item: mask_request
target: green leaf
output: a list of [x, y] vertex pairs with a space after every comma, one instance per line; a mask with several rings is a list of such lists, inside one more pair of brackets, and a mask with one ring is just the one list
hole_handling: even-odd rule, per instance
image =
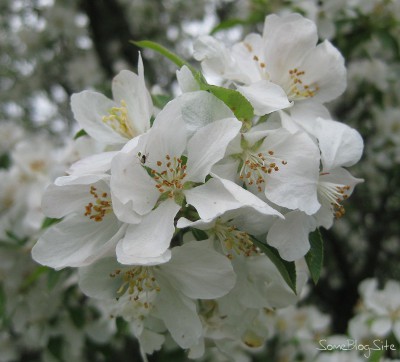
[[249, 20], [245, 20], [236, 18], [232, 19], [229, 19], [224, 21], [220, 23], [211, 30], [210, 34], [212, 35], [222, 30], [226, 30], [234, 27], [240, 25], [245, 25], [249, 23]]
[[75, 135], [73, 139], [75, 140], [83, 136], [87, 135], [87, 132], [83, 129], [82, 129], [78, 131]]
[[49, 342], [48, 340], [48, 345], [47, 347], [51, 354], [59, 361], [63, 361], [62, 357], [63, 347], [63, 341], [62, 337], [58, 336], [54, 336], [56, 337], [50, 337]]
[[3, 153], [5, 154], [0, 155], [0, 169], [8, 169], [10, 167], [11, 163], [11, 159], [8, 153]]
[[82, 329], [84, 327], [85, 323], [85, 309], [81, 307], [83, 306], [80, 306], [76, 307], [71, 307], [68, 309], [69, 315], [73, 323], [78, 329]]
[[23, 290], [27, 288], [31, 285], [44, 273], [50, 270], [51, 269], [45, 266], [38, 266], [25, 280], [21, 286], [22, 291]]
[[144, 41], [132, 41], [130, 42], [137, 46], [143, 48], [151, 49], [155, 51], [164, 56], [175, 64], [180, 68], [185, 65], [189, 67], [189, 68], [192, 72], [195, 71], [193, 67], [187, 62], [174, 53], [163, 46], [155, 42], [146, 40], [142, 40]]
[[372, 351], [370, 356], [368, 360], [368, 362], [380, 362], [384, 354], [384, 350], [382, 349], [377, 349]]
[[323, 265], [324, 249], [322, 236], [318, 228], [310, 234], [309, 238], [310, 246], [310, 251], [306, 254], [305, 259], [311, 275], [311, 278], [316, 285], [319, 280]]
[[55, 286], [60, 278], [62, 271], [58, 271], [51, 269], [48, 270], [47, 279], [47, 286], [49, 290], [52, 290]]
[[43, 222], [41, 228], [42, 229], [48, 228], [50, 226], [61, 221], [61, 219], [53, 218], [46, 217]]
[[232, 111], [238, 119], [242, 121], [246, 126], [251, 125], [252, 118], [254, 117], [254, 110], [250, 102], [239, 92], [235, 90], [222, 87], [218, 86], [210, 85], [206, 83], [201, 83], [200, 86], [202, 90], [208, 91], [225, 103]]
[[277, 268], [281, 275], [288, 285], [293, 291], [297, 295], [296, 286], [296, 268], [294, 262], [289, 262], [281, 258], [277, 250], [269, 245], [262, 242], [253, 237], [252, 238], [253, 242], [272, 262]]

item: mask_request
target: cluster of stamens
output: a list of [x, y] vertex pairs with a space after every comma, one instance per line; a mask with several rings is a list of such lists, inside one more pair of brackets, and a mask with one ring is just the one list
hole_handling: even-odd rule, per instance
[[254, 255], [258, 253], [256, 246], [252, 242], [250, 236], [245, 232], [238, 230], [235, 226], [220, 222], [217, 222], [215, 226], [215, 232], [216, 236], [221, 243], [223, 250], [229, 259], [233, 259], [235, 255], [240, 255], [249, 256]]
[[121, 107], [113, 107], [108, 111], [110, 115], [103, 116], [102, 121], [109, 126], [115, 131], [125, 138], [134, 138], [135, 134], [130, 125], [128, 118], [128, 114], [126, 102], [123, 100], [121, 100]]
[[93, 197], [95, 201], [93, 202], [89, 202], [85, 207], [85, 211], [84, 215], [89, 217], [92, 220], [98, 222], [102, 221], [106, 214], [110, 213], [112, 209], [112, 204], [107, 192], [98, 193], [96, 187], [92, 186], [90, 188], [90, 193]]
[[183, 189], [184, 183], [183, 181], [186, 176], [186, 170], [187, 166], [183, 162], [181, 158], [174, 157], [172, 158], [168, 155], [165, 156], [165, 161], [157, 161], [156, 163], [159, 168], [164, 167], [163, 171], [157, 171], [153, 169], [151, 170], [151, 174], [153, 178], [156, 182], [155, 186], [161, 194], [168, 193], [168, 198], [174, 198], [175, 192]]
[[341, 186], [343, 185], [338, 185], [333, 183], [324, 181], [319, 181], [319, 189], [323, 196], [329, 203], [334, 214], [335, 218], [341, 218], [345, 213], [345, 208], [340, 204], [349, 197], [348, 193], [351, 187], [347, 185]]
[[278, 164], [285, 165], [288, 163], [284, 160], [279, 160], [274, 157], [274, 151], [270, 150], [268, 152], [268, 156], [262, 153], [255, 154], [249, 153], [245, 159], [244, 163], [240, 172], [240, 179], [244, 181], [248, 186], [255, 185], [260, 193], [262, 190], [262, 184], [265, 183], [265, 176], [272, 173], [280, 170]]
[[130, 295], [131, 300], [136, 301], [140, 299], [144, 300], [143, 306], [146, 308], [150, 308], [149, 298], [149, 294], [153, 291], [159, 292], [160, 288], [152, 271], [151, 268], [142, 266], [136, 266], [131, 269], [123, 271], [120, 269], [115, 270], [114, 273], [110, 273], [110, 277], [113, 278], [119, 277], [122, 279], [122, 283], [120, 287], [117, 292], [118, 296], [120, 297], [126, 293]]
[[301, 78], [305, 73], [305, 71], [301, 71], [295, 68], [289, 71], [289, 75], [291, 80], [291, 85], [289, 91], [289, 97], [294, 98], [300, 99], [305, 98], [310, 98], [314, 96], [319, 89], [318, 85], [312, 85], [304, 84]]

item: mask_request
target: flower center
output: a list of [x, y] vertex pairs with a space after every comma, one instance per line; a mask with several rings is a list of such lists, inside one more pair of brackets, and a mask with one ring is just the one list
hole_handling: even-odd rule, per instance
[[113, 107], [108, 111], [109, 115], [103, 116], [102, 121], [116, 132], [122, 136], [129, 139], [133, 138], [135, 135], [135, 133], [131, 126], [128, 118], [128, 114], [126, 102], [123, 100], [121, 100], [121, 107]]
[[236, 256], [240, 255], [249, 256], [253, 255], [258, 254], [257, 248], [255, 246], [252, 242], [249, 235], [245, 232], [240, 231], [234, 226], [221, 221], [219, 218], [216, 223], [214, 228], [214, 232], [221, 244], [223, 252], [226, 254], [229, 259], [233, 259], [235, 255]]
[[243, 161], [243, 165], [239, 173], [240, 179], [244, 181], [247, 186], [256, 186], [259, 192], [262, 192], [262, 186], [265, 182], [266, 176], [274, 172], [278, 172], [280, 169], [278, 165], [286, 166], [287, 161], [281, 159], [275, 156], [274, 151], [270, 150], [266, 153], [253, 153], [245, 152]]
[[90, 193], [94, 199], [94, 202], [89, 202], [85, 207], [85, 211], [84, 215], [97, 222], [102, 221], [106, 214], [110, 213], [112, 210], [112, 205], [111, 200], [107, 192], [98, 193], [96, 187], [92, 186], [90, 188]]
[[171, 200], [180, 193], [184, 186], [184, 180], [186, 176], [186, 164], [183, 164], [183, 160], [174, 156], [172, 159], [169, 155], [166, 155], [164, 161], [157, 161], [156, 163], [159, 169], [157, 170], [151, 168], [151, 175], [156, 182], [155, 186], [162, 195], [166, 193]]
[[[321, 203], [330, 209], [336, 218], [342, 217], [345, 213], [345, 208], [340, 204], [349, 197], [348, 193], [351, 187], [347, 185], [341, 185], [337, 184], [327, 181], [322, 181], [320, 180], [318, 184], [318, 193], [321, 199]], [[324, 174], [320, 174], [323, 176]]]
[[148, 309], [151, 304], [149, 301], [151, 297], [153, 291], [159, 292], [160, 288], [155, 278], [152, 269], [149, 267], [141, 266], [137, 266], [130, 269], [123, 271], [121, 269], [117, 269], [114, 273], [110, 273], [110, 277], [113, 278], [119, 277], [122, 279], [122, 283], [120, 287], [117, 292], [119, 298], [126, 293], [131, 295], [132, 300], [137, 301], [141, 299], [144, 300], [143, 306]]
[[289, 99], [294, 100], [296, 99], [299, 100], [313, 97], [319, 89], [319, 86], [316, 84], [304, 84], [302, 78], [305, 74], [305, 71], [301, 71], [295, 68], [289, 71], [289, 75], [290, 79], [287, 93]]

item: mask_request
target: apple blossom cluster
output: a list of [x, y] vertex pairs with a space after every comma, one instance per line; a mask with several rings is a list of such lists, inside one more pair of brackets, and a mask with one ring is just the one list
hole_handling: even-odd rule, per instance
[[[180, 67], [177, 77], [182, 93], [160, 109], [156, 108], [145, 83], [143, 64], [140, 57], [137, 74], [126, 70], [120, 72], [112, 81], [113, 100], [91, 90], [72, 95], [71, 105], [74, 116], [83, 130], [101, 146], [102, 151], [81, 159], [71, 165], [64, 176], [59, 177], [47, 189], [42, 200], [42, 211], [50, 218], [60, 220], [45, 231], [32, 250], [33, 260], [57, 270], [68, 267], [78, 268], [80, 289], [88, 296], [105, 302], [113, 311], [112, 316], [121, 316], [128, 321], [144, 355], [160, 349], [168, 336], [193, 359], [201, 358], [211, 346], [227, 356], [242, 345], [252, 348], [262, 347], [271, 334], [266, 311], [294, 305], [307, 277], [306, 264], [313, 279], [319, 278], [321, 245], [318, 227], [331, 228], [335, 219], [344, 216], [347, 199], [361, 180], [352, 176], [347, 168], [359, 162], [363, 149], [363, 140], [357, 131], [331, 118], [324, 104], [338, 97], [346, 88], [346, 69], [340, 52], [327, 40], [319, 44], [315, 23], [297, 14], [266, 16], [263, 34], [248, 34], [243, 41], [229, 47], [212, 36], [201, 37], [194, 43], [194, 58], [200, 62], [205, 75], [175, 56], [173, 58]], [[207, 76], [218, 77], [222, 86], [212, 85], [205, 80]], [[169, 56], [161, 47], [154, 47]]]

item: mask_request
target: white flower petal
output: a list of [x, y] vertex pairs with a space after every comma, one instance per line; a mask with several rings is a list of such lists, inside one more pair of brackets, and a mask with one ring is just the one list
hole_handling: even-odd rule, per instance
[[97, 222], [81, 215], [73, 215], [66, 218], [57, 224], [48, 229], [39, 239], [37, 243], [32, 250], [32, 258], [41, 264], [49, 266], [56, 269], [60, 269], [68, 266], [73, 267], [78, 267], [90, 264], [110, 250], [115, 247], [122, 235], [119, 231], [121, 227], [113, 215], [106, 216], [102, 221]]
[[110, 170], [111, 166], [111, 162], [113, 158], [118, 152], [114, 151], [112, 152], [105, 152], [93, 155], [83, 158], [71, 165], [71, 166], [66, 172], [70, 175], [95, 174], [98, 173], [104, 173]]
[[213, 250], [200, 246], [201, 242], [194, 241], [172, 249], [172, 258], [168, 263], [161, 266], [162, 273], [169, 278], [170, 283], [178, 290], [187, 296], [194, 299], [212, 299], [221, 297], [230, 291], [235, 283], [235, 275], [229, 259]]
[[223, 158], [225, 154], [226, 148], [229, 143], [239, 132], [241, 128], [241, 122], [240, 122], [234, 118], [228, 118], [211, 123], [198, 130], [188, 142], [188, 146], [187, 181], [204, 182], [206, 176], [210, 173], [212, 166]]
[[278, 80], [287, 75], [288, 70], [295, 68], [309, 51], [314, 48], [318, 40], [317, 29], [314, 23], [310, 20], [305, 18], [298, 14], [291, 14], [282, 16], [272, 15], [267, 16], [265, 21], [263, 35], [265, 41], [264, 50], [264, 58], [271, 76], [271, 80], [275, 83], [282, 84]]
[[378, 337], [383, 337], [389, 334], [390, 331], [392, 326], [392, 323], [389, 317], [379, 317], [371, 323], [371, 332], [375, 335], [380, 336]]
[[189, 138], [194, 132], [210, 123], [218, 120], [235, 117], [230, 108], [222, 101], [210, 93], [205, 91], [200, 91], [182, 95], [180, 98], [182, 105], [182, 116], [188, 132]]
[[117, 292], [121, 285], [121, 280], [117, 278], [113, 278], [109, 275], [122, 267], [120, 264], [116, 262], [115, 258], [104, 258], [106, 259], [101, 259], [95, 263], [89, 266], [79, 268], [79, 286], [83, 293], [90, 297], [99, 299], [110, 300], [114, 299], [118, 296]]
[[[139, 76], [132, 72], [127, 70], [123, 70], [112, 80], [112, 90], [114, 99], [119, 105], [121, 101], [126, 101], [126, 106], [128, 113], [128, 120], [132, 129], [134, 132], [134, 136], [146, 132], [150, 127], [150, 119], [153, 113], [153, 106], [151, 97], [145, 85], [143, 75]], [[143, 64], [140, 56], [139, 58], [139, 64]]]
[[298, 260], [306, 254], [310, 247], [308, 236], [311, 231], [315, 230], [316, 226], [315, 218], [299, 211], [293, 211], [285, 214], [285, 219], [278, 219], [271, 227], [267, 235], [267, 243], [272, 246], [278, 249], [280, 256], [284, 259], [290, 261]]
[[158, 161], [165, 161], [166, 154], [172, 158], [175, 157], [179, 158], [183, 153], [186, 147], [187, 139], [187, 133], [185, 125], [182, 118], [182, 103], [180, 98], [176, 98], [168, 103], [163, 110], [159, 112], [147, 137], [145, 149], [140, 151], [145, 154], [148, 153], [149, 162], [155, 163]]
[[166, 259], [164, 253], [168, 250], [172, 236], [175, 230], [174, 219], [180, 208], [173, 200], [165, 200], [155, 210], [144, 216], [140, 224], [136, 225], [130, 225], [127, 230], [125, 236], [121, 242], [121, 246], [117, 251], [117, 255], [118, 261], [124, 264], [146, 264], [154, 258], [162, 257], [162, 260]]
[[202, 334], [202, 326], [196, 308], [195, 302], [175, 290], [164, 276], [159, 274], [157, 277], [160, 287], [160, 291], [158, 294], [155, 308], [157, 309], [159, 316], [164, 322], [172, 337], [181, 348], [188, 348], [197, 344]]
[[[112, 199], [118, 198], [119, 202], [114, 202], [117, 209], [119, 204], [128, 204], [130, 201], [134, 211], [141, 215], [145, 215], [152, 210], [159, 197], [160, 194], [155, 186], [156, 185], [155, 181], [151, 178], [143, 167], [134, 149], [129, 153], [121, 152], [114, 157], [111, 167], [111, 177], [110, 184]], [[117, 210], [116, 214], [123, 214], [125, 210]]]
[[323, 103], [333, 100], [342, 94], [346, 88], [347, 82], [346, 69], [344, 63], [344, 59], [341, 53], [328, 41], [326, 40], [317, 46], [309, 53], [300, 66], [301, 69], [305, 71], [304, 77], [301, 80], [306, 84], [316, 84], [318, 88], [313, 99]]
[[287, 108], [291, 106], [292, 104], [288, 99], [286, 94], [284, 90], [278, 85], [266, 80], [262, 80], [251, 84], [243, 86], [237, 86], [237, 90], [247, 98], [250, 102], [254, 108], [255, 115], [263, 115], [271, 113], [275, 111]]
[[112, 101], [100, 93], [89, 91], [84, 91], [71, 96], [71, 107], [75, 118], [83, 129], [92, 137], [98, 141], [108, 144], [117, 144], [126, 143], [127, 140], [103, 122], [103, 117], [108, 115], [111, 108], [120, 106], [113, 101]]
[[181, 69], [177, 70], [176, 74], [178, 83], [183, 93], [198, 91], [200, 90], [200, 87], [198, 83], [194, 77], [191, 71], [188, 67], [184, 65]]
[[328, 171], [337, 167], [348, 167], [353, 165], [359, 161], [362, 155], [363, 149], [363, 140], [360, 134], [354, 129], [342, 123], [326, 119], [318, 118], [316, 121], [314, 133], [318, 140], [321, 152], [321, 156], [323, 167], [323, 171]]
[[107, 182], [109, 176], [105, 175], [86, 175], [81, 177], [71, 176], [66, 176], [58, 178], [55, 185], [49, 185], [44, 194], [42, 200], [42, 211], [46, 216], [54, 218], [61, 218], [71, 213], [77, 212], [84, 216], [85, 211], [85, 207], [89, 202], [93, 201], [93, 196], [90, 194], [91, 186], [99, 187], [104, 192], [108, 192], [109, 188]]
[[280, 216], [279, 212], [272, 208], [256, 196], [232, 182], [228, 180], [213, 178], [205, 184], [190, 190], [186, 190], [185, 194], [187, 202], [195, 207], [201, 218], [205, 220], [213, 219], [229, 210], [237, 209], [244, 206], [248, 206], [253, 208], [261, 213], [268, 215], [275, 215]]
[[291, 135], [289, 132], [283, 129], [269, 132], [262, 146], [265, 151], [273, 150], [275, 157], [285, 160], [288, 163], [279, 167], [279, 171], [271, 173], [267, 178], [265, 185], [265, 194], [268, 199], [278, 205], [291, 209], [299, 209], [311, 215], [315, 213], [320, 207], [317, 197], [317, 185], [319, 174], [319, 169], [320, 157], [318, 148], [306, 133], [302, 132]]

